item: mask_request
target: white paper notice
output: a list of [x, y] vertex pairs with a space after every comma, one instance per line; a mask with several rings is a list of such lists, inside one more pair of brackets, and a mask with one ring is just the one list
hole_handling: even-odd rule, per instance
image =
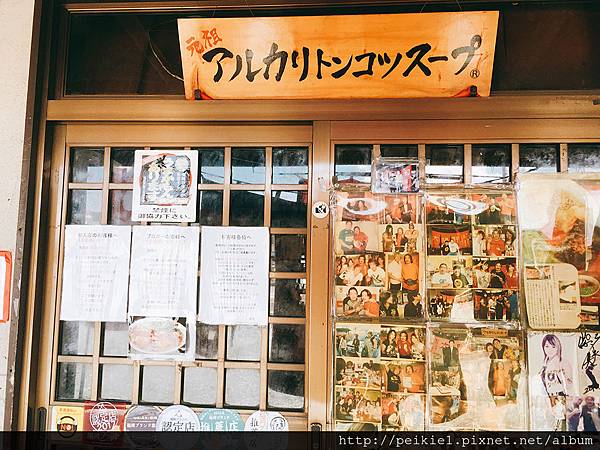
[[129, 311], [129, 316], [175, 317], [196, 316], [199, 239], [199, 227], [163, 226], [134, 226], [133, 231]]
[[130, 226], [88, 225], [66, 225], [61, 308], [60, 319], [67, 321], [92, 321], [125, 322], [127, 318], [127, 291], [129, 268], [131, 230]]
[[266, 326], [268, 322], [269, 252], [269, 230], [265, 227], [202, 227], [199, 321], [208, 324], [236, 325], [240, 324]]

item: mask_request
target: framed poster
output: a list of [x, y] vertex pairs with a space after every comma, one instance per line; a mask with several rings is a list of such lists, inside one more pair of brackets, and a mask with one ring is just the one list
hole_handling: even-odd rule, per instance
[[153, 222], [194, 222], [196, 218], [196, 210], [198, 153], [194, 151], [170, 150], [137, 150], [135, 154], [132, 211], [132, 221]]

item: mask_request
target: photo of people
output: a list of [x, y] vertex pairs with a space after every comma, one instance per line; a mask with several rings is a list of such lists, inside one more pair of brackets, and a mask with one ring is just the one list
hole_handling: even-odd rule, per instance
[[442, 321], [446, 320], [453, 321], [461, 321], [470, 322], [474, 320], [473, 311], [473, 298], [472, 291], [467, 289], [460, 290], [450, 289], [429, 289], [428, 296], [429, 316], [431, 320], [438, 321]]
[[373, 287], [351, 286], [347, 287], [335, 286], [336, 310], [337, 317], [379, 317], [379, 296], [380, 288]]
[[427, 228], [427, 249], [428, 255], [456, 256], [463, 255], [472, 255], [472, 230], [470, 225], [429, 225]]
[[363, 221], [380, 222], [384, 214], [386, 205], [384, 197], [370, 192], [349, 192], [337, 191], [335, 200], [337, 208], [336, 213], [337, 220], [346, 221]]
[[517, 269], [517, 263], [515, 258], [473, 258], [473, 286], [482, 289], [504, 289], [519, 290], [519, 283]]
[[405, 194], [403, 195], [391, 195], [385, 196], [385, 205], [384, 217], [382, 223], [387, 224], [403, 224], [416, 223], [420, 222], [418, 208], [418, 196], [414, 194]]
[[402, 431], [423, 431], [425, 418], [425, 395], [413, 394], [382, 393], [382, 427], [383, 431], [391, 431], [395, 430]]
[[516, 256], [516, 227], [513, 225], [505, 225], [501, 226], [477, 226], [473, 227], [473, 256], [488, 256], [492, 257], [507, 256]]
[[337, 256], [335, 260], [335, 284], [341, 286], [361, 286], [382, 287], [386, 286], [385, 258], [383, 253], [368, 253], [357, 255], [347, 255]]
[[378, 362], [374, 362], [373, 359], [355, 358], [347, 358], [337, 357], [335, 365], [336, 375], [336, 385], [359, 387], [373, 389], [380, 389], [382, 385], [381, 382], [381, 366]]
[[413, 393], [425, 393], [425, 362], [405, 362], [397, 361], [395, 362], [384, 362], [382, 365], [382, 373], [383, 391], [388, 392]]
[[482, 225], [507, 224], [516, 224], [516, 201], [513, 193], [480, 193], [478, 194], [472, 194], [472, 200], [478, 202], [485, 204], [485, 209], [475, 216], [475, 223]]
[[393, 327], [383, 325], [380, 332], [381, 340], [381, 358], [404, 359], [409, 359], [421, 361], [425, 359], [425, 340], [424, 329], [411, 327]]
[[391, 225], [393, 224], [379, 225], [380, 243], [379, 251], [388, 253], [392, 252], [411, 253], [417, 253], [421, 248], [422, 237], [423, 235], [421, 227], [413, 222], [405, 224]]
[[379, 244], [377, 223], [373, 222], [364, 222], [366, 221], [356, 222], [348, 220], [335, 223], [335, 253], [338, 255], [347, 255], [364, 253], [368, 251], [373, 252], [377, 251]]
[[472, 269], [473, 261], [471, 257], [452, 257], [430, 256], [427, 261], [428, 287], [433, 288], [451, 288], [462, 289], [471, 287], [473, 284], [473, 278]]
[[407, 160], [400, 158], [384, 157], [374, 158], [372, 165], [372, 192], [377, 193], [386, 193], [417, 192], [419, 189], [419, 165], [418, 160]]
[[377, 424], [381, 422], [381, 392], [378, 390], [372, 390], [356, 388], [337, 387], [335, 393], [335, 417], [337, 420]]
[[490, 393], [493, 397], [496, 404], [500, 404], [504, 402], [516, 402], [518, 391], [522, 376], [525, 373], [522, 361], [522, 354], [519, 343], [516, 339], [507, 340], [497, 337], [492, 339], [484, 338], [480, 338], [476, 340], [476, 346], [475, 351], [480, 350], [482, 346], [488, 355], [490, 360], [488, 374], [488, 388]]
[[600, 396], [596, 395], [585, 395], [581, 396], [568, 397], [566, 400], [566, 419], [567, 427], [566, 431], [574, 432], [578, 431], [589, 432], [596, 432], [600, 431]]
[[514, 321], [519, 319], [519, 301], [518, 292], [510, 290], [474, 290], [474, 297], [475, 319], [483, 321]]
[[335, 337], [336, 341], [336, 355], [341, 357], [362, 358], [380, 358], [380, 346], [379, 325], [357, 324], [337, 324], [336, 326], [336, 333]]
[[468, 195], [462, 194], [454, 194], [438, 195], [430, 194], [426, 196], [426, 204], [425, 208], [426, 220], [427, 224], [452, 224], [459, 225], [471, 223], [471, 215], [478, 212], [477, 205], [470, 200]]

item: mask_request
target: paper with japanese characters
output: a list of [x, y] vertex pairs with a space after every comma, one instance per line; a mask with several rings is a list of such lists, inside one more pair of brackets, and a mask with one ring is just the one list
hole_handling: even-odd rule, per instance
[[203, 227], [202, 231], [199, 321], [208, 324], [219, 324], [232, 325], [241, 324], [266, 326], [268, 321], [269, 255], [269, 230], [265, 227]]
[[198, 151], [164, 150], [139, 150], [135, 152], [132, 210], [132, 220], [146, 222], [195, 222], [196, 212]]
[[60, 319], [67, 321], [97, 321], [120, 322], [126, 321], [127, 303], [127, 292], [129, 269], [131, 228], [127, 226], [89, 225], [66, 225], [61, 308]]

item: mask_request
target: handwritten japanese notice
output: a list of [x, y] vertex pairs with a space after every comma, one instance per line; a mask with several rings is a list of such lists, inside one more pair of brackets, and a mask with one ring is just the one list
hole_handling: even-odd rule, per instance
[[489, 96], [499, 13], [495, 11], [480, 12], [259, 18], [198, 18], [178, 20], [180, 43], [186, 99], [353, 98], [450, 97], [474, 95]]
[[208, 324], [219, 324], [232, 325], [241, 324], [266, 326], [268, 321], [269, 250], [269, 228], [259, 227], [202, 227], [202, 243], [200, 288], [199, 321]]
[[133, 226], [130, 286], [129, 316], [167, 317], [196, 316], [197, 281], [199, 242], [199, 227], [193, 227], [167, 226]]
[[129, 268], [131, 228], [127, 226], [93, 225], [66, 225], [61, 309], [60, 318], [66, 321], [95, 321], [126, 322], [127, 291]]

